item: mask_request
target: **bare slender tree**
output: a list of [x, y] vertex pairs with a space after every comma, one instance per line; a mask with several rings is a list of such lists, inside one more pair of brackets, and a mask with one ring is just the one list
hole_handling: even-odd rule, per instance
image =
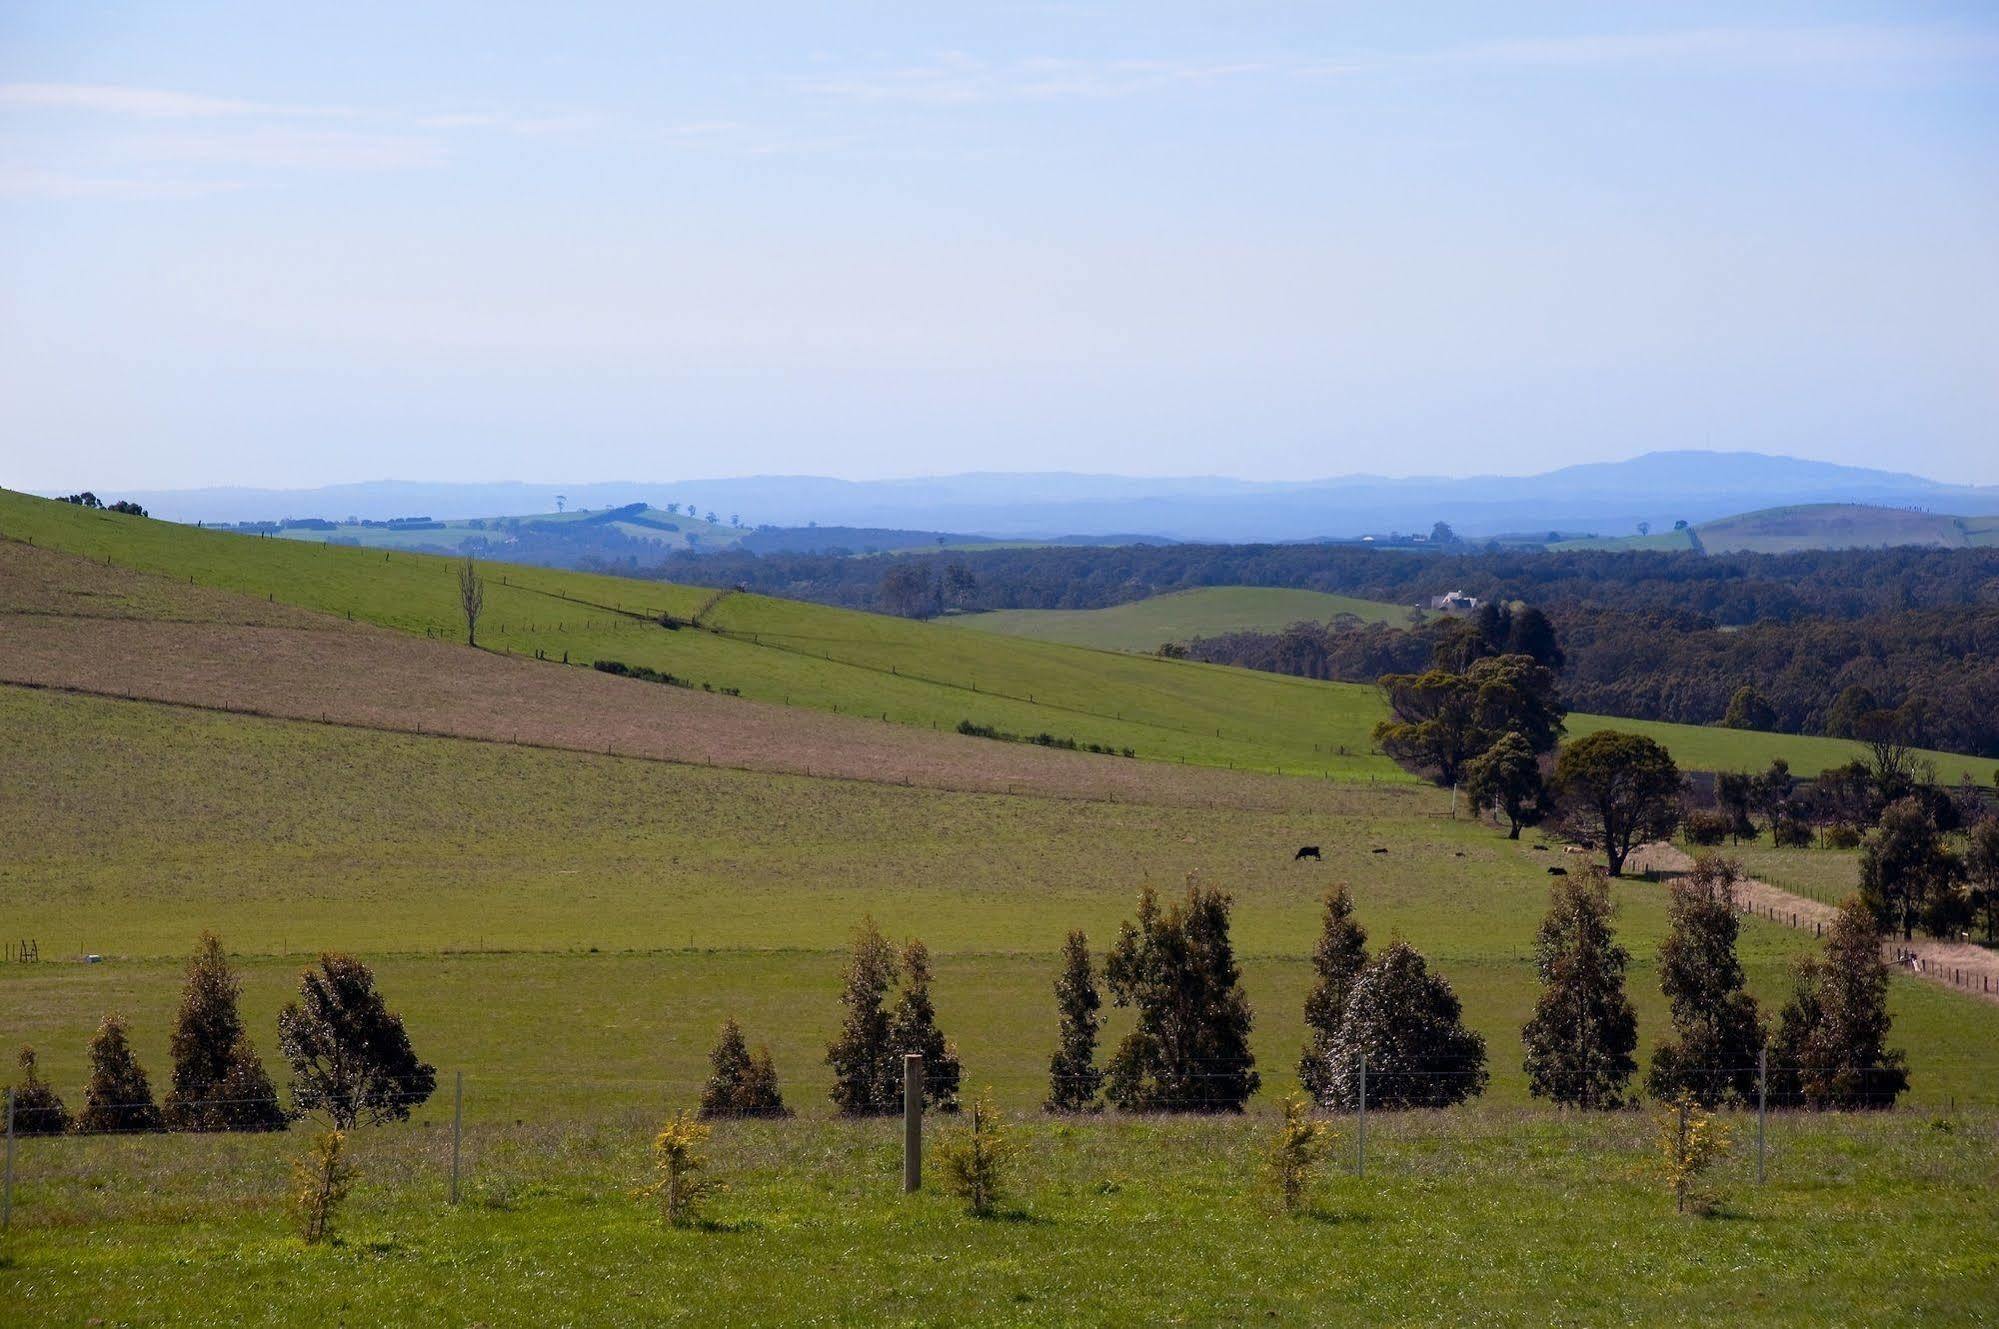
[[458, 577], [460, 600], [465, 619], [468, 645], [476, 645], [476, 624], [483, 610], [484, 594], [484, 584], [472, 558], [467, 556], [459, 568]]

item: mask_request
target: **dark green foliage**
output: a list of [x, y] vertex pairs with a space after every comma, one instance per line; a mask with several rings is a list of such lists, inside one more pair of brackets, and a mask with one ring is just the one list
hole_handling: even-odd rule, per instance
[[1636, 1015], [1624, 988], [1629, 953], [1614, 940], [1609, 884], [1599, 872], [1557, 879], [1551, 890], [1550, 908], [1537, 933], [1536, 965], [1542, 986], [1535, 1008], [1524, 1029], [1525, 1065], [1531, 1094], [1568, 1106], [1601, 1109], [1624, 1106], [1629, 1080], [1635, 1071]]
[[1316, 1102], [1328, 1098], [1330, 1074], [1328, 1059], [1354, 983], [1367, 962], [1366, 931], [1353, 917], [1353, 902], [1347, 886], [1341, 885], [1327, 893], [1321, 934], [1312, 957], [1315, 981], [1305, 1000], [1304, 1014], [1309, 1036], [1298, 1063], [1301, 1086]]
[[163, 1104], [167, 1125], [181, 1131], [278, 1130], [286, 1127], [289, 1117], [243, 1026], [238, 1009], [241, 983], [230, 967], [216, 935], [205, 931], [186, 968], [185, 987], [170, 1042], [174, 1064], [173, 1082]]
[[1815, 1108], [1889, 1108], [1909, 1086], [1904, 1053], [1885, 1047], [1891, 1021], [1887, 1008], [1888, 973], [1880, 955], [1880, 938], [1873, 916], [1861, 901], [1849, 896], [1828, 932], [1824, 959], [1800, 958], [1794, 970], [1793, 995], [1782, 1011], [1771, 1047], [1771, 1090], [1780, 1100]]
[[59, 1135], [68, 1131], [72, 1124], [70, 1114], [58, 1093], [38, 1076], [36, 1055], [32, 1047], [23, 1045], [16, 1060], [23, 1074], [22, 1083], [12, 1086], [13, 1127], [16, 1134], [25, 1136]]
[[1918, 799], [1904, 798], [1887, 806], [1875, 831], [1868, 838], [1861, 859], [1860, 895], [1883, 930], [1899, 930], [1907, 940], [1920, 925], [1942, 934], [1961, 922], [1965, 903], [1958, 886], [1963, 864], [1946, 846]]
[[149, 1132], [163, 1129], [163, 1117], [153, 1097], [149, 1079], [132, 1050], [123, 1018], [115, 1014], [106, 1014], [89, 1047], [90, 1074], [83, 1108], [76, 1118], [75, 1129], [82, 1133], [125, 1132]]
[[1260, 1085], [1248, 1039], [1253, 1019], [1229, 937], [1230, 898], [1226, 893], [1190, 882], [1185, 900], [1162, 911], [1150, 886], [1140, 894], [1136, 924], [1125, 923], [1106, 963], [1106, 978], [1115, 1005], [1134, 1009], [1137, 1027], [1123, 1040], [1108, 1069], [1106, 1097], [1124, 1111], [1239, 1111]]
[[854, 935], [842, 990], [843, 1019], [839, 1033], [829, 1046], [826, 1059], [836, 1078], [830, 1095], [841, 1114], [853, 1116], [883, 1115], [900, 1109], [900, 1068], [890, 1071], [891, 1043], [890, 1019], [882, 1003], [900, 972], [894, 950], [871, 918], [865, 918]]
[[1682, 831], [1689, 844], [1702, 847], [1720, 846], [1735, 830], [1735, 819], [1728, 813], [1719, 809], [1688, 812], [1683, 819]]
[[1755, 839], [1757, 832], [1750, 814], [1756, 793], [1756, 778], [1746, 773], [1725, 771], [1717, 773], [1715, 781], [1715, 796], [1718, 807], [1729, 819], [1729, 835], [1739, 841]]
[[1737, 690], [1731, 699], [1722, 723], [1728, 728], [1755, 730], [1770, 730], [1776, 726], [1778, 717], [1774, 708], [1763, 694], [1752, 684], [1745, 684]]
[[961, 1070], [955, 1048], [937, 1027], [930, 989], [932, 975], [927, 948], [920, 940], [911, 940], [905, 947], [901, 962], [903, 989], [890, 1016], [891, 1072], [899, 1091], [902, 1056], [912, 1053], [922, 1055], [925, 1106], [931, 1110], [957, 1112]]
[[1756, 1066], [1765, 1038], [1755, 999], [1744, 990], [1744, 976], [1736, 950], [1739, 928], [1734, 891], [1741, 872], [1735, 861], [1703, 854], [1691, 873], [1673, 882], [1669, 907], [1670, 933], [1660, 949], [1660, 976], [1676, 1037], [1654, 1050], [1646, 1087], [1656, 1098], [1671, 1099], [1686, 1091], [1705, 1108], [1753, 1101], [1757, 1076]]
[[1504, 653], [1529, 656], [1537, 663], [1559, 673], [1567, 659], [1558, 642], [1556, 631], [1550, 619], [1541, 609], [1531, 606], [1522, 606], [1511, 613], [1507, 642]]
[[963, 719], [955, 728], [959, 734], [1008, 742], [1016, 742], [1071, 751], [1083, 751], [1103, 755], [1121, 755], [1127, 758], [1135, 757], [1135, 750], [1129, 747], [1120, 748], [1093, 742], [1082, 742], [1072, 737], [1057, 736], [1046, 731], [1026, 736], [1002, 730], [994, 726]]
[[1546, 796], [1538, 758], [1525, 738], [1512, 731], [1501, 735], [1486, 751], [1467, 763], [1464, 774], [1467, 795], [1475, 810], [1493, 809], [1508, 818], [1508, 839], [1518, 839], [1521, 828], [1539, 823], [1546, 810]]
[[671, 686], [692, 687], [691, 683], [672, 674], [655, 670], [645, 665], [631, 665], [616, 660], [600, 659], [593, 662], [593, 668], [600, 672]]
[[403, 1120], [435, 1091], [435, 1069], [417, 1058], [401, 1018], [387, 1008], [369, 968], [356, 957], [328, 951], [300, 975], [299, 1001], [288, 1002], [279, 1015], [279, 1049], [291, 1068], [291, 1095], [297, 1113], [323, 1112], [337, 1130], [347, 1130], [363, 1120], [382, 1122]]
[[1424, 958], [1404, 941], [1393, 943], [1357, 975], [1329, 1052], [1326, 1104], [1350, 1109], [1359, 1105], [1361, 1065], [1365, 1058], [1367, 1107], [1371, 1108], [1445, 1107], [1481, 1094], [1488, 1080], [1484, 1039], [1462, 1023], [1462, 1006], [1447, 981], [1429, 973]]
[[699, 1113], [701, 1118], [786, 1117], [791, 1115], [783, 1102], [769, 1048], [761, 1044], [754, 1052], [749, 1049], [736, 1019], [726, 1019], [710, 1055], [711, 1073], [700, 1098]]
[[1964, 864], [1970, 888], [1969, 904], [1975, 918], [1981, 920], [1986, 940], [1991, 941], [1999, 936], [1999, 816], [1987, 816], [1977, 822], [1968, 833]]
[[[925, 1105], [940, 1111], [956, 1111], [961, 1072], [956, 1052], [937, 1027], [930, 995], [931, 976], [927, 948], [919, 941], [911, 941], [899, 957], [870, 917], [856, 930], [841, 997], [844, 1012], [841, 1030], [828, 1049], [827, 1062], [836, 1075], [831, 1097], [842, 1114], [856, 1116], [893, 1114], [902, 1110], [902, 1057], [909, 1052], [923, 1056]], [[882, 1004], [900, 977], [905, 982], [892, 1010]]]
[[1855, 684], [1843, 689], [1827, 712], [1822, 731], [1829, 738], [1855, 738], [1861, 717], [1880, 708], [1873, 693], [1863, 686]]
[[1379, 681], [1392, 715], [1375, 727], [1374, 737], [1388, 755], [1409, 769], [1429, 774], [1441, 785], [1458, 784], [1468, 763], [1508, 731], [1519, 735], [1534, 754], [1552, 749], [1563, 729], [1554, 673], [1523, 654], [1475, 658], [1460, 673], [1437, 667], [1419, 675], [1386, 674]]
[[1560, 750], [1553, 782], [1563, 802], [1563, 820], [1569, 832], [1584, 843], [1603, 849], [1611, 875], [1617, 876], [1634, 845], [1670, 836], [1679, 821], [1682, 776], [1666, 749], [1643, 735], [1604, 730], [1570, 742]]
[[1062, 971], [1054, 986], [1060, 1022], [1057, 1050], [1050, 1059], [1050, 1089], [1044, 1107], [1051, 1112], [1082, 1112], [1096, 1109], [1104, 1075], [1095, 1060], [1101, 1021], [1101, 998], [1095, 982], [1085, 933], [1071, 930], [1064, 943]]

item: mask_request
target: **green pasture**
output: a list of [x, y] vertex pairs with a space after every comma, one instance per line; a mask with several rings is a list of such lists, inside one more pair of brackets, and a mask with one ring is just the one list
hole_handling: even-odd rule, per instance
[[1369, 1115], [1366, 1175], [1353, 1176], [1354, 1123], [1338, 1121], [1333, 1155], [1301, 1213], [1283, 1214], [1259, 1174], [1274, 1118], [1013, 1123], [1015, 1155], [999, 1215], [980, 1221], [938, 1186], [934, 1161], [921, 1194], [899, 1195], [899, 1123], [722, 1123], [705, 1149], [719, 1190], [698, 1227], [669, 1228], [637, 1190], [646, 1177], [645, 1141], [664, 1109], [550, 1115], [533, 1094], [483, 1087], [514, 1102], [516, 1118], [470, 1126], [460, 1149], [461, 1203], [449, 1206], [449, 1133], [444, 1123], [363, 1129], [350, 1136], [359, 1174], [333, 1243], [309, 1248], [291, 1235], [283, 1200], [300, 1137], [150, 1137], [24, 1141], [15, 1229], [0, 1251], [0, 1279], [12, 1324], [820, 1324], [843, 1325], [1476, 1324], [1985, 1324], [1999, 1308], [1994, 1123], [1989, 1113], [1777, 1118], [1769, 1131], [1766, 1184], [1753, 1184], [1751, 1119], [1728, 1119], [1736, 1143], [1712, 1181], [1720, 1206], [1709, 1219], [1675, 1215], [1651, 1159], [1657, 1127], [1647, 1114], [1564, 1115], [1493, 1110]]
[[1151, 652], [1164, 643], [1241, 631], [1275, 632], [1301, 621], [1326, 622], [1342, 615], [1403, 627], [1410, 619], [1409, 607], [1303, 589], [1243, 586], [1183, 590], [1095, 610], [999, 610], [944, 619], [954, 626], [1109, 650]]
[[[493, 649], [580, 663], [604, 658], [646, 665], [700, 685], [737, 689], [747, 697], [877, 718], [921, 728], [952, 729], [963, 719], [1024, 735], [1044, 733], [1133, 751], [1144, 759], [1381, 781], [1408, 780], [1391, 762], [1372, 753], [1369, 734], [1383, 712], [1376, 689], [1111, 652], [758, 596], [561, 570], [490, 564], [480, 642]], [[454, 559], [245, 536], [116, 515], [0, 491], [0, 535], [142, 570], [449, 640], [463, 636]], [[1801, 776], [1852, 758], [1855, 746], [1834, 740], [1577, 715], [1569, 721], [1572, 734], [1610, 727], [1651, 733], [1692, 769], [1758, 769], [1783, 754]], [[1948, 780], [1961, 768], [1988, 782], [1999, 761], [1929, 753]], [[701, 627], [662, 628], [657, 615], [683, 622], [699, 613]]]
[[[1432, 790], [1347, 786], [1322, 814], [1263, 813], [959, 793], [736, 771], [257, 719], [0, 687], [0, 936], [37, 938], [49, 963], [0, 967], [0, 1047], [35, 1042], [55, 1082], [78, 1084], [87, 1034], [106, 1010], [122, 1010], [159, 1075], [182, 957], [207, 927], [243, 958], [247, 1014], [268, 1049], [275, 1013], [311, 952], [336, 947], [369, 956], [432, 1061], [490, 1078], [602, 1078], [644, 1087], [638, 1096], [694, 1092], [715, 1027], [732, 1012], [771, 1045], [802, 1103], [822, 1103], [841, 947], [863, 913], [897, 937], [921, 936], [938, 955], [938, 1010], [972, 1074], [1017, 1107], [1037, 1102], [1052, 1037], [1054, 956], [1072, 926], [1107, 947], [1143, 884], [1177, 893], [1190, 873], [1230, 889], [1261, 1061], [1274, 1091], [1290, 1082], [1323, 889], [1347, 881], [1374, 940], [1407, 937], [1452, 981], [1491, 1048], [1495, 1100], [1524, 1097], [1517, 1033], [1533, 1002], [1532, 935], [1546, 902], [1548, 855], [1449, 813]], [[1999, 1008], [1897, 977], [1897, 1028], [1924, 1098], [1991, 1094], [1999, 1068]], [[1662, 888], [1633, 880], [1615, 886], [1646, 1047], [1665, 1027], [1652, 963], [1666, 926]], [[1813, 945], [1802, 933], [1747, 918], [1741, 953], [1765, 1004], [1782, 1000], [1792, 959]], [[1303, 843], [1322, 846], [1324, 864], [1292, 861]]]

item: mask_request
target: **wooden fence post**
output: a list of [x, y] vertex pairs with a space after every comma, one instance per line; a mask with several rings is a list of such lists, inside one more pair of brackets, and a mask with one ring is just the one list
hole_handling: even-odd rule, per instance
[[923, 1057], [919, 1054], [905, 1054], [903, 1061], [904, 1121], [904, 1163], [903, 1190], [905, 1194], [917, 1193], [921, 1183], [921, 1150], [923, 1095]]

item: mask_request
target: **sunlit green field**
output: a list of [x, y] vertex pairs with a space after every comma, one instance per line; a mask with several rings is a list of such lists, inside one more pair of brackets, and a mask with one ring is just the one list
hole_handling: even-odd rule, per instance
[[1645, 1114], [1566, 1118], [1501, 1110], [1369, 1116], [1366, 1176], [1351, 1176], [1356, 1132], [1345, 1119], [1324, 1177], [1303, 1213], [1284, 1215], [1259, 1176], [1272, 1119], [1015, 1125], [1019, 1151], [999, 1217], [979, 1221], [935, 1184], [913, 1197], [899, 1195], [899, 1131], [893, 1123], [723, 1123], [707, 1149], [722, 1190], [697, 1228], [672, 1229], [634, 1191], [645, 1175], [644, 1143], [659, 1112], [549, 1113], [532, 1092], [515, 1097], [520, 1120], [468, 1127], [461, 1156], [461, 1204], [450, 1207], [447, 1127], [366, 1128], [353, 1137], [360, 1175], [335, 1244], [308, 1248], [291, 1235], [281, 1202], [298, 1137], [23, 1141], [18, 1226], [0, 1259], [10, 1324], [750, 1324], [754, 1323], [1052, 1325], [1435, 1323], [1495, 1324], [1982, 1324], [1999, 1311], [1995, 1121], [1989, 1114], [1773, 1119], [1764, 1186], [1753, 1185], [1751, 1119], [1733, 1119], [1737, 1145], [1716, 1178], [1722, 1208], [1709, 1220], [1677, 1216], [1649, 1163], [1655, 1126]]
[[1352, 615], [1364, 621], [1406, 626], [1410, 618], [1410, 607], [1302, 589], [1240, 586], [1184, 590], [1094, 610], [999, 610], [943, 620], [951, 624], [978, 630], [1120, 651], [1153, 651], [1163, 643], [1240, 631], [1276, 632], [1300, 621], [1326, 622], [1340, 615]]
[[[1459, 988], [1469, 1019], [1491, 1042], [1495, 1099], [1524, 1097], [1517, 1038], [1536, 991], [1530, 953], [1553, 859], [1449, 812], [1432, 790], [1347, 787], [1324, 813], [1265, 813], [959, 793], [782, 776], [338, 728], [0, 688], [0, 936], [37, 938], [54, 964], [0, 966], [0, 1046], [34, 1042], [57, 1083], [80, 1083], [86, 1038], [105, 1010], [122, 1010], [151, 1065], [162, 1067], [181, 960], [202, 928], [215, 928], [244, 960], [247, 1008], [264, 1043], [302, 959], [325, 947], [369, 956], [433, 1062], [485, 1078], [586, 1075], [692, 1095], [715, 1027], [732, 1012], [771, 1045], [804, 1102], [822, 1102], [841, 947], [863, 913], [897, 936], [922, 936], [938, 954], [938, 1007], [971, 1072], [1017, 1107], [1037, 1102], [1052, 1036], [1054, 956], [1071, 926], [1107, 946], [1143, 884], [1176, 892], [1190, 873], [1229, 888], [1256, 1021], [1256, 1050], [1275, 1090], [1287, 1083], [1303, 1035], [1301, 1010], [1322, 890], [1348, 881], [1374, 938], [1407, 937]], [[1999, 1009], [1900, 977], [1893, 988], [1898, 1031], [1925, 1097], [1993, 1093]], [[1666, 924], [1662, 888], [1635, 880], [1615, 886], [1646, 1046], [1664, 1031], [1652, 961]], [[1747, 918], [1743, 957], [1766, 1005], [1781, 1001], [1791, 959], [1812, 946], [1807, 935]], [[1324, 864], [1291, 861], [1301, 843], [1321, 845]]]

